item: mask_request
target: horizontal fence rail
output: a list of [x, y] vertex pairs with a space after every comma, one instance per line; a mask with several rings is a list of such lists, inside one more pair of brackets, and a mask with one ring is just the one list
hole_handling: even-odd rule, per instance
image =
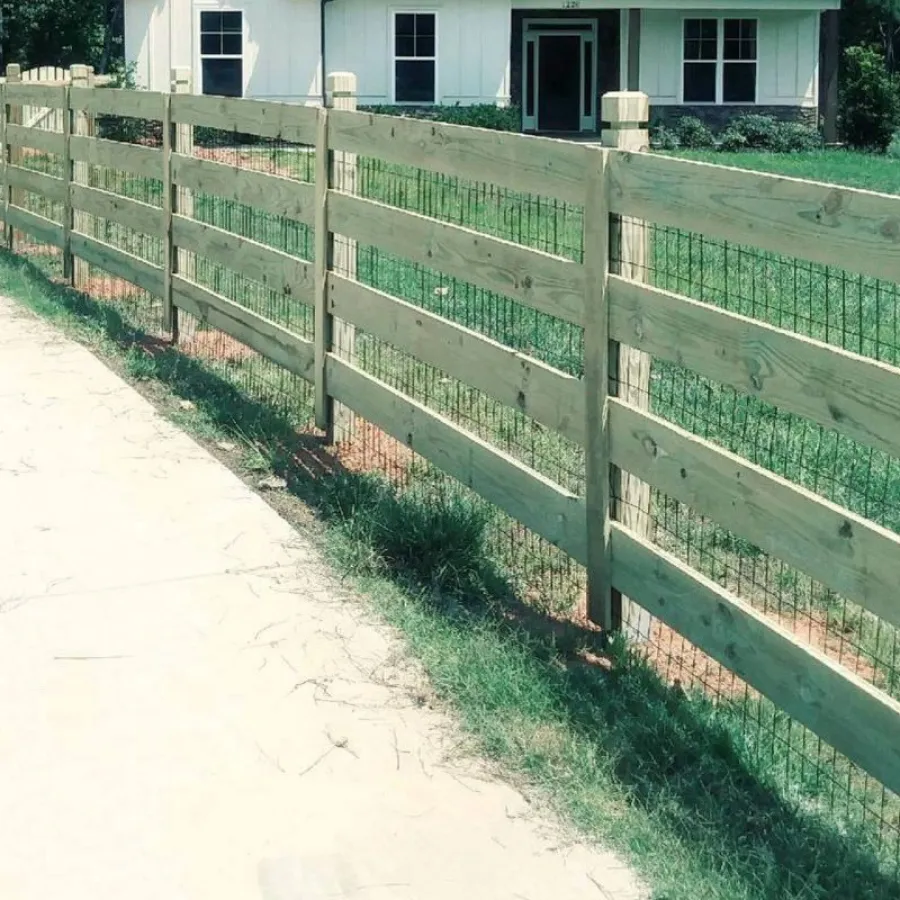
[[[644, 355], [691, 372], [900, 460], [900, 368], [644, 282], [636, 272], [642, 262], [623, 217], [846, 268], [865, 276], [900, 283], [900, 197], [669, 158], [338, 109], [321, 110], [263, 101], [22, 83], [2, 86], [5, 225], [140, 287], [169, 310], [177, 335], [178, 309], [315, 387], [320, 423], [329, 428], [343, 407], [442, 471], [589, 570], [594, 595], [619, 594], [648, 610], [896, 793], [900, 791], [900, 707], [886, 690], [859, 677], [651, 539], [617, 504], [609, 476], [630, 478], [692, 510], [862, 608], [886, 626], [900, 628], [900, 537], [895, 531], [650, 412], [626, 386], [623, 346], [639, 374]], [[509, 191], [577, 206], [577, 225], [555, 206], [553, 227], [573, 232], [571, 253], [551, 253], [503, 236]], [[238, 141], [241, 134], [289, 145], [276, 171], [257, 171], [236, 155], [195, 153], [200, 128], [222, 133], [253, 161], [254, 145]], [[564, 441], [582, 469], [569, 483], [547, 474], [521, 447], [499, 437], [523, 424], [551, 457]], [[415, 177], [399, 178], [392, 193], [366, 175], [365, 158], [450, 179], [428, 183], [428, 213], [411, 207], [423, 189]], [[438, 406], [440, 390], [505, 409], [503, 426], [490, 436], [462, 410]], [[365, 367], [377, 352], [413, 360], [424, 388], [417, 394]], [[102, 136], [96, 126], [103, 116], [153, 121], [157, 144]], [[457, 208], [459, 179], [487, 183], [508, 193], [483, 193], [476, 204], [487, 225], [463, 221]], [[69, 119], [60, 133], [17, 124], [14, 110], [25, 105], [61, 108]], [[407, 264], [393, 286], [375, 277], [382, 260], [397, 257]], [[475, 327], [465, 316], [475, 301], [497, 312], [492, 326]], [[255, 222], [253, 236], [238, 233], [217, 204], [224, 199], [240, 208], [227, 215]], [[538, 345], [538, 322], [568, 354], [564, 363]], [[502, 320], [511, 303], [521, 312], [513, 328]], [[112, 187], [96, 173], [105, 168], [119, 173]], [[427, 301], [415, 302], [409, 285], [414, 282]]]

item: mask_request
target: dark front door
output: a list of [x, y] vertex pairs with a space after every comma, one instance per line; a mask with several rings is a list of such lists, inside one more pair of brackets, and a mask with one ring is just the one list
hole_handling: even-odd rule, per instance
[[562, 35], [544, 34], [539, 36], [538, 73], [538, 109], [537, 126], [540, 131], [579, 132], [581, 128], [582, 37], [578, 35]]

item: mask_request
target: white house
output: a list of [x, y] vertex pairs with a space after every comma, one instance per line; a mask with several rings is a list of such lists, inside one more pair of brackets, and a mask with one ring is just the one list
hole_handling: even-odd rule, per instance
[[[841, 0], [752, 0], [753, 6], [729, 0], [644, 0], [642, 8], [622, 8], [607, 0], [432, 0], [418, 4], [380, 0], [125, 0], [125, 47], [127, 59], [136, 63], [138, 81], [149, 89], [166, 91], [172, 67], [191, 67], [196, 92], [320, 103], [323, 71], [353, 71], [358, 77], [360, 104], [432, 104], [513, 103], [522, 108], [522, 129], [555, 133], [590, 133], [599, 129], [598, 97], [609, 90], [638, 89], [650, 95], [653, 118], [664, 119], [690, 112], [716, 122], [747, 109], [816, 122], [820, 106], [820, 79], [829, 86], [822, 113], [831, 118], [836, 78], [836, 14]], [[824, 71], [820, 75], [820, 32], [827, 35]]]

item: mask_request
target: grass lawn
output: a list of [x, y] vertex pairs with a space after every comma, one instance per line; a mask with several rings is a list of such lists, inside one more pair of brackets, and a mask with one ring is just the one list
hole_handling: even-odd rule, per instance
[[683, 151], [678, 153], [678, 157], [719, 164], [776, 173], [803, 179], [814, 180], [892, 194], [900, 194], [900, 160], [886, 155], [864, 154], [850, 151], [822, 150], [822, 151], [788, 154], [777, 154], [762, 152], [727, 153], [712, 151]]
[[[618, 648], [611, 673], [583, 664], [573, 651], [583, 635], [555, 645], [547, 637], [545, 612], [564, 610], [580, 590], [579, 572], [550, 547], [532, 542], [524, 549], [509, 522], [422, 466], [411, 489], [397, 492], [376, 479], [355, 476], [313, 481], [296, 460], [294, 427], [304, 419], [295, 383], [263, 360], [213, 365], [171, 351], [148, 358], [128, 308], [93, 303], [50, 285], [35, 271], [6, 257], [1, 274], [7, 290], [109, 352], [128, 373], [158, 387], [160, 403], [202, 438], [239, 442], [247, 470], [275, 469], [326, 520], [328, 552], [351, 574], [424, 661], [439, 694], [456, 708], [479, 746], [549, 798], [579, 827], [628, 853], [661, 898], [881, 898], [895, 895], [898, 847], [878, 844], [879, 816], [896, 816], [896, 804], [767, 703], [744, 693], [726, 694], [715, 707], [699, 694], [671, 690], [650, 667]], [[668, 229], [652, 229], [649, 280], [659, 285], [896, 364], [900, 350], [896, 286]], [[651, 405], [655, 412], [899, 531], [900, 471], [893, 461], [674, 366], [656, 364], [651, 379]], [[863, 667], [862, 674], [900, 696], [897, 633], [679, 504], [656, 496], [657, 539], [782, 622], [818, 630]], [[359, 179], [364, 195], [575, 259], [581, 256], [581, 209], [381, 164]], [[360, 247], [359, 279], [452, 319], [577, 376], [583, 371], [580, 329], [371, 247]], [[357, 349], [362, 367], [472, 429], [574, 491], [583, 488], [583, 462], [579, 449], [527, 419], [375, 339], [359, 333]], [[900, 163], [843, 153], [784, 156], [715, 154], [690, 157], [900, 193]], [[312, 244], [309, 229], [216, 198], [197, 196], [197, 218], [308, 259]], [[306, 335], [312, 325], [306, 308], [201, 260], [197, 279]], [[151, 259], [160, 249], [119, 228], [105, 238]], [[158, 187], [126, 179], [117, 190], [152, 203]], [[295, 399], [291, 416], [268, 400], [280, 391]], [[183, 415], [169, 393], [195, 401], [197, 412]], [[285, 165], [308, 166], [309, 158], [293, 155]], [[253, 151], [253, 168], [264, 168], [264, 153]], [[528, 596], [530, 613], [515, 599]]]

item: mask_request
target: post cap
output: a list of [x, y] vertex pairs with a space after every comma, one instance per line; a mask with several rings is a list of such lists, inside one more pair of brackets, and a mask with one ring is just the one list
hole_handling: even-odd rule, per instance
[[646, 93], [635, 91], [618, 91], [604, 94], [601, 99], [601, 119], [613, 128], [626, 126], [635, 127], [649, 121], [649, 98]]

